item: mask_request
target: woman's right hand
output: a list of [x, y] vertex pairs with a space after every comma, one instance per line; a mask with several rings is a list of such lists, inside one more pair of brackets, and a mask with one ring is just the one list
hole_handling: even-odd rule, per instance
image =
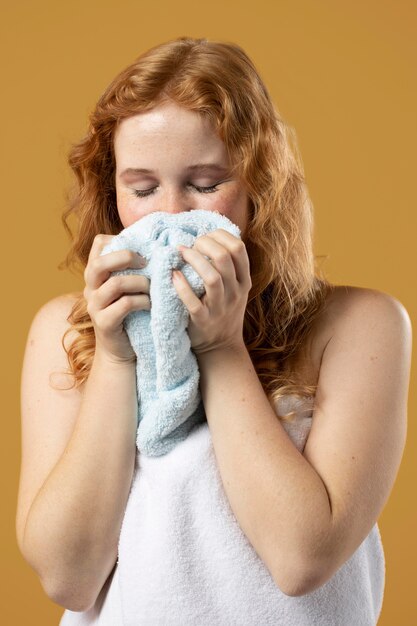
[[130, 311], [143, 309], [150, 310], [149, 287], [149, 279], [144, 276], [135, 274], [110, 276], [111, 272], [131, 268], [137, 269], [145, 267], [146, 261], [135, 252], [126, 249], [100, 255], [101, 250], [111, 241], [114, 235], [97, 234], [95, 238], [89, 254], [88, 262], [84, 272], [85, 287], [83, 293], [87, 303], [87, 311], [93, 323], [96, 339], [96, 353], [113, 362], [133, 362], [137, 359], [123, 326], [123, 320]]

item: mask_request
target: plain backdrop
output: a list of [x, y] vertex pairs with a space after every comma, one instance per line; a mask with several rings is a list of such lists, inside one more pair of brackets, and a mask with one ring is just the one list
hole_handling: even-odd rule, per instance
[[[57, 269], [70, 244], [60, 221], [71, 173], [66, 163], [68, 148], [84, 134], [90, 110], [113, 77], [144, 51], [154, 45], [184, 35], [236, 42], [246, 50], [261, 74], [280, 113], [296, 132], [315, 213], [315, 254], [328, 257], [323, 266], [331, 282], [373, 288], [392, 294], [403, 303], [413, 321], [417, 315], [416, 179], [417, 105], [416, 75], [417, 19], [416, 2], [378, 0], [339, 2], [320, 0], [258, 0], [254, 2], [219, 0], [201, 3], [189, 0], [147, 2], [122, 0], [22, 1], [3, 4], [1, 24], [2, 69], [1, 78], [2, 196], [1, 219], [3, 357], [2, 361], [3, 409], [1, 445], [2, 541], [1, 578], [3, 624], [14, 625], [57, 625], [64, 609], [47, 598], [36, 575], [19, 553], [15, 536], [15, 516], [20, 463], [20, 374], [27, 333], [35, 312], [48, 300], [60, 294], [83, 289], [83, 278]], [[414, 570], [417, 559], [416, 452], [416, 396], [414, 365], [410, 389], [407, 446], [392, 494], [379, 520], [386, 559], [386, 586], [380, 626], [417, 625], [417, 608]]]

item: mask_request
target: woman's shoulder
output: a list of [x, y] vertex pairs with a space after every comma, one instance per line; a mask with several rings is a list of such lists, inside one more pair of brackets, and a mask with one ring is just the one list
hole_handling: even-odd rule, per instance
[[51, 332], [55, 329], [58, 333], [62, 333], [68, 329], [68, 339], [71, 340], [71, 325], [68, 319], [74, 305], [82, 295], [82, 292], [71, 292], [60, 294], [51, 298], [45, 302], [39, 307], [32, 320], [31, 331], [44, 328], [50, 328]]
[[74, 302], [82, 296], [82, 292], [75, 291], [71, 292], [63, 293], [52, 297], [48, 300], [46, 300], [43, 306], [46, 306], [52, 303], [57, 304], [61, 304], [65, 303]]
[[42, 305], [38, 311], [38, 315], [40, 312], [47, 313], [51, 313], [55, 312], [57, 314], [68, 311], [68, 315], [74, 305], [77, 301], [82, 296], [82, 292], [77, 292], [75, 291], [57, 295], [53, 297], [48, 300]]
[[394, 330], [400, 326], [410, 326], [409, 314], [404, 306], [397, 298], [390, 294], [376, 289], [347, 285], [332, 285], [328, 292], [322, 308], [314, 321], [308, 340], [309, 356], [306, 368], [303, 373], [310, 383], [317, 384], [324, 351], [327, 345], [335, 335], [344, 335], [346, 339], [360, 331], [366, 331], [366, 327], [375, 324], [382, 324]]
[[391, 294], [376, 289], [347, 285], [333, 285], [327, 296], [322, 310], [317, 318], [316, 331], [318, 337], [321, 333], [326, 343], [341, 324], [356, 323], [361, 319], [366, 324], [373, 320], [380, 320], [391, 317], [409, 319], [408, 313], [403, 303]]

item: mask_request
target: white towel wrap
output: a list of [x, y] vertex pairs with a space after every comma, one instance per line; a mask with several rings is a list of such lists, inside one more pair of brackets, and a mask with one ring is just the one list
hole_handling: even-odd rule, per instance
[[[167, 454], [160, 457], [137, 456], [135, 474], [120, 534], [118, 562], [92, 609], [84, 613], [65, 611], [59, 626], [375, 626], [381, 611], [385, 580], [385, 560], [379, 529], [377, 524], [350, 558], [325, 585], [307, 595], [296, 597], [287, 596], [278, 589], [268, 571], [240, 528], [225, 495], [216, 461], [208, 423], [195, 426], [188, 437]], [[312, 403], [302, 403], [294, 396], [287, 396], [277, 408], [278, 413], [293, 408], [298, 412], [296, 422], [283, 426], [299, 451], [303, 450], [311, 425]]]

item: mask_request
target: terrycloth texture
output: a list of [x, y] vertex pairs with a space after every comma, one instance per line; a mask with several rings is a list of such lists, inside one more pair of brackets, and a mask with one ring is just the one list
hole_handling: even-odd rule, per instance
[[[309, 594], [298, 597], [285, 596], [275, 584], [268, 570], [243, 533], [229, 505], [218, 469], [208, 423], [203, 423], [193, 428], [188, 437], [160, 459], [137, 455], [135, 473], [120, 534], [118, 560], [104, 604], [102, 594], [91, 611], [83, 613], [66, 611], [59, 626], [375, 626], [381, 611], [385, 579], [384, 553], [377, 524], [350, 558], [326, 584]], [[294, 396], [286, 396], [275, 407], [280, 415], [294, 407], [297, 418], [291, 425], [282, 423], [298, 451], [303, 452], [312, 422], [312, 399], [302, 403]]]
[[186, 438], [191, 429], [198, 423], [204, 422], [206, 418], [199, 388], [199, 368], [186, 329], [189, 319], [188, 310], [178, 296], [172, 281], [172, 269], [181, 270], [195, 293], [200, 298], [205, 292], [203, 280], [189, 263], [185, 263], [176, 246], [181, 244], [192, 248], [196, 238], [221, 228], [240, 238], [240, 228], [220, 213], [204, 210], [194, 210], [175, 214], [159, 212], [149, 214], [122, 231], [102, 250], [102, 254], [124, 249], [136, 251], [149, 261], [145, 269], [131, 269], [113, 272], [113, 274], [141, 274], [150, 279], [150, 292], [151, 310], [132, 311], [124, 318], [124, 327], [137, 357], [138, 427], [136, 444], [139, 451], [146, 456], [159, 456], [167, 453], [178, 443]]

